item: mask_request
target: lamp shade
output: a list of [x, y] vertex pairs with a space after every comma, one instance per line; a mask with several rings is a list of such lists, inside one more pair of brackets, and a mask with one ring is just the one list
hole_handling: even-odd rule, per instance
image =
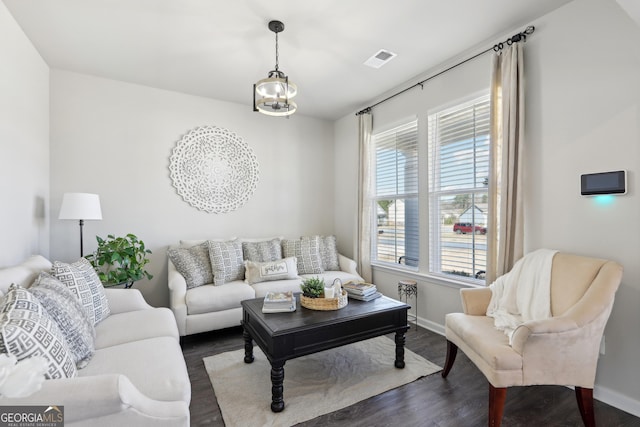
[[281, 72], [282, 76], [272, 77], [260, 80], [256, 84], [256, 93], [260, 96], [267, 98], [293, 98], [297, 93], [297, 86], [293, 83], [289, 82], [287, 78]]
[[255, 86], [254, 105], [263, 114], [275, 116], [287, 116], [292, 114], [297, 110], [297, 106], [295, 102], [291, 100], [297, 93], [297, 86], [293, 83], [289, 82], [288, 78], [283, 72], [274, 70], [269, 73], [269, 78], [263, 79], [257, 82]]
[[59, 219], [70, 220], [102, 220], [101, 208], [100, 204], [99, 195], [87, 193], [64, 193], [61, 208], [59, 214]]

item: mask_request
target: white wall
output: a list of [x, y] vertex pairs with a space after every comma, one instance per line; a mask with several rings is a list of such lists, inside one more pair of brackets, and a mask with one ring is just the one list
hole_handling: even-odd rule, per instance
[[[95, 235], [135, 233], [153, 252], [149, 268], [155, 279], [136, 283], [152, 305], [168, 305], [168, 293], [166, 275], [166, 247], [181, 240], [231, 236], [262, 237], [281, 235], [291, 237], [314, 233], [327, 234], [333, 232], [333, 130], [330, 122], [295, 115], [289, 119], [269, 117], [251, 111], [250, 107], [53, 69], [51, 79], [51, 255], [52, 259], [73, 260], [79, 256], [79, 234], [77, 222], [57, 220], [63, 192], [89, 192], [100, 194], [104, 220], [85, 222], [85, 254], [95, 250]], [[206, 125], [225, 128], [239, 134], [256, 154], [260, 173], [257, 189], [246, 205], [236, 211], [224, 214], [212, 214], [197, 210], [182, 200], [172, 185], [168, 168], [170, 154], [180, 138], [194, 128]]]
[[[638, 368], [640, 308], [640, 202], [638, 190], [640, 183], [640, 48], [640, 30], [613, 0], [582, 0], [573, 2], [531, 23], [537, 28], [525, 45], [526, 79], [527, 84], [526, 123], [527, 151], [525, 157], [527, 178], [526, 191], [526, 250], [549, 247], [585, 255], [613, 259], [624, 265], [625, 273], [606, 331], [605, 355], [600, 357], [595, 392], [596, 398], [640, 416], [640, 372]], [[418, 114], [422, 130], [427, 109], [451, 101], [488, 85], [490, 54], [426, 83], [424, 90], [416, 89], [373, 109], [374, 128], [382, 128], [403, 118]], [[395, 296], [397, 280], [410, 276], [418, 280], [420, 294], [418, 304], [421, 323], [442, 333], [445, 313], [461, 310], [458, 289], [422, 276], [378, 269], [374, 273], [374, 281], [388, 295]], [[580, 173], [627, 169], [629, 173], [629, 194], [615, 197], [612, 203], [604, 205], [579, 194]], [[336, 122], [336, 156], [344, 164], [357, 162], [357, 119], [351, 115]], [[339, 239], [353, 238], [355, 234], [337, 225], [341, 222], [351, 220], [352, 213], [335, 208], [336, 230]], [[345, 200], [356, 192], [357, 180], [336, 187], [336, 200]], [[427, 242], [425, 232], [421, 241], [421, 270], [426, 271]], [[422, 146], [421, 162], [426, 162], [426, 152]], [[420, 206], [427, 207], [424, 196]]]
[[[527, 231], [529, 248], [550, 247], [582, 254], [613, 259], [624, 265], [624, 277], [605, 333], [606, 353], [600, 359], [597, 376], [596, 397], [613, 399], [611, 391], [632, 399], [629, 410], [640, 416], [640, 369], [638, 369], [640, 309], [640, 228], [634, 225], [640, 217], [640, 72], [640, 29], [613, 0], [583, 0], [571, 3], [536, 23], [540, 33], [531, 38], [527, 71], [528, 87], [527, 117], [528, 159], [528, 216]], [[628, 169], [628, 194], [614, 198], [611, 204], [599, 204], [594, 198], [579, 196], [579, 174]]]
[[4, 5], [0, 3], [0, 130], [0, 267], [12, 265], [21, 261], [33, 254], [49, 255], [49, 219], [46, 213], [49, 202], [49, 68], [24, 34]]

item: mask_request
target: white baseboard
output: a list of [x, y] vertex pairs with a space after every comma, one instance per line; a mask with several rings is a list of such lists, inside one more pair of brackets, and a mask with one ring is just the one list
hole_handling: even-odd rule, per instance
[[417, 320], [419, 326], [429, 330], [438, 334], [444, 336], [445, 334], [444, 326], [434, 322], [425, 319], [420, 317], [419, 316]]
[[594, 391], [594, 398], [602, 402], [629, 413], [640, 418], [640, 401], [631, 398], [618, 392], [602, 386], [595, 384]]
[[[602, 402], [621, 410], [629, 413], [640, 418], [640, 401], [631, 398], [618, 392], [602, 386], [595, 384], [594, 391], [594, 398]], [[443, 336], [445, 335], [444, 326], [434, 322], [418, 317], [418, 325], [431, 331]]]

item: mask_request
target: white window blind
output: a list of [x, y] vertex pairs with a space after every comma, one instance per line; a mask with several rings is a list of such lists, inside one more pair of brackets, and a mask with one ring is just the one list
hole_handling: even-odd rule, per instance
[[472, 101], [429, 115], [428, 120], [429, 160], [429, 180], [430, 230], [429, 235], [430, 253], [429, 266], [430, 272], [482, 280], [486, 266], [486, 255], [487, 241], [486, 237], [490, 131], [490, 97], [486, 95]]
[[418, 153], [417, 120], [411, 122], [384, 132], [373, 135], [375, 166], [373, 213], [376, 226], [372, 238], [372, 259], [381, 262], [397, 263], [414, 267], [418, 265], [419, 214], [418, 209]]

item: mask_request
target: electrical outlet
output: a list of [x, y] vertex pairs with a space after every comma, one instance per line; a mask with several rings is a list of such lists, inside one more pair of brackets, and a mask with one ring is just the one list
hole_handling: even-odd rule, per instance
[[601, 340], [600, 347], [600, 352], [599, 350], [600, 355], [605, 355], [605, 336], [603, 335]]

